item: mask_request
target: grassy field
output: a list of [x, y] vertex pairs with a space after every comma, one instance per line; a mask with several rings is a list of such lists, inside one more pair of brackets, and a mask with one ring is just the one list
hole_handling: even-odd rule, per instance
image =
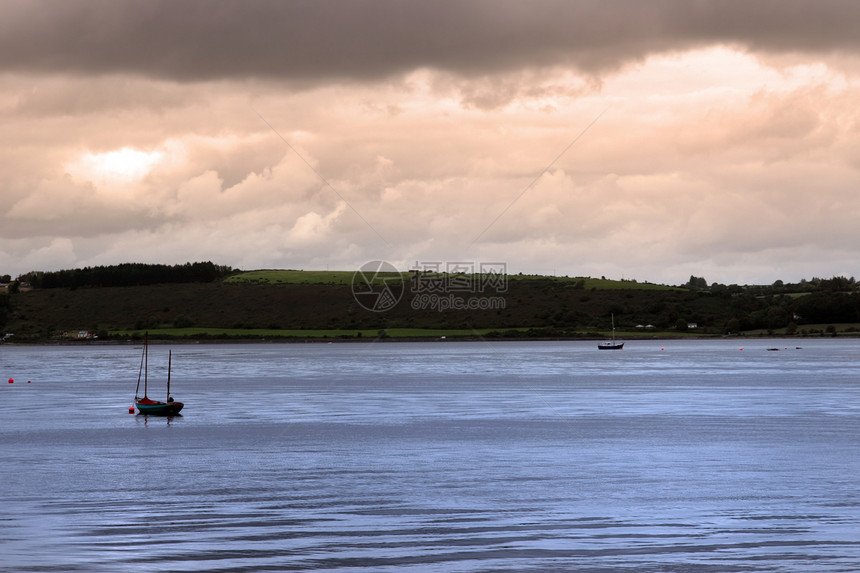
[[822, 336], [844, 336], [853, 337], [860, 336], [860, 324], [856, 323], [848, 323], [826, 324], [823, 323], [819, 324], [804, 324], [796, 328], [793, 334], [789, 334], [785, 328], [774, 329], [770, 331], [763, 329], [754, 329], [742, 332], [743, 335], [754, 336], [765, 336], [769, 335], [780, 336], [809, 336], [813, 337]]
[[241, 284], [245, 283], [258, 284], [327, 284], [350, 285], [356, 271], [313, 271], [291, 270], [254, 270], [231, 276], [223, 282], [230, 284]]
[[583, 281], [583, 288], [587, 290], [648, 290], [671, 291], [682, 291], [687, 290], [677, 287], [631, 281], [623, 281], [607, 279], [599, 279], [588, 277], [576, 277], [572, 278], [564, 277], [560, 278], [554, 277], [532, 277], [535, 278], [549, 278], [554, 280], [574, 282]]
[[[351, 285], [357, 271], [317, 271], [264, 269], [243, 272], [227, 278], [224, 282], [228, 284], [310, 284]], [[507, 276], [508, 281], [536, 280], [549, 281], [560, 283], [581, 283], [581, 288], [588, 290], [660, 290], [664, 291], [685, 290], [680, 288], [657, 284], [586, 277], [559, 277], [535, 275], [516, 274]], [[412, 275], [409, 271], [399, 273], [380, 273], [379, 277], [390, 278], [399, 277], [407, 281]], [[432, 273], [423, 276], [434, 276]]]
[[[414, 328], [360, 329], [245, 329], [223, 328], [156, 328], [144, 330], [120, 330], [108, 332], [112, 338], [142, 339], [146, 331], [152, 338], [203, 339], [274, 339], [313, 340], [337, 339], [346, 340], [417, 339], [430, 340], [485, 337], [493, 339], [506, 338], [528, 338], [533, 329], [521, 327], [516, 328], [490, 329], [486, 328], [472, 329], [424, 329]], [[708, 336], [704, 332], [693, 330], [682, 332], [674, 330], [655, 330], [651, 331], [631, 330], [627, 331], [616, 331], [616, 339], [623, 341], [644, 340], [693, 339]], [[817, 325], [821, 328], [812, 328], [797, 332], [792, 338], [827, 336], [860, 336], [860, 325], [842, 325], [833, 333], [827, 333], [824, 325]], [[786, 336], [784, 329], [769, 331], [757, 329], [740, 333], [741, 337], [751, 337]], [[583, 337], [588, 339], [609, 338], [610, 333], [589, 331], [563, 335], [562, 338]], [[550, 333], [544, 337], [553, 338]]]
[[[221, 328], [152, 328], [146, 330], [150, 336], [172, 338], [238, 338], [242, 337], [257, 338], [292, 338], [301, 339], [336, 338], [350, 338], [371, 340], [381, 338], [414, 338], [431, 339], [493, 336], [501, 334], [508, 336], [524, 335], [535, 329], [526, 327], [512, 328], [477, 328], [473, 329], [413, 328], [358, 329], [246, 329]], [[638, 330], [616, 331], [616, 338], [630, 340], [656, 338], [695, 338], [703, 334], [694, 330], [683, 332], [668, 330], [661, 331], [655, 330], [644, 331]], [[145, 330], [117, 330], [108, 334], [118, 337], [142, 338]], [[611, 331], [582, 331], [580, 335], [592, 338], [602, 336], [608, 338]]]
[[[495, 329], [439, 329], [393, 328], [376, 330], [368, 329], [351, 330], [343, 329], [318, 330], [308, 329], [240, 329], [218, 328], [155, 328], [146, 330], [151, 336], [195, 338], [193, 337], [209, 337], [213, 338], [226, 337], [281, 338], [344, 338], [373, 339], [385, 337], [396, 338], [429, 338], [483, 336]], [[144, 330], [120, 330], [111, 332], [111, 335], [134, 338], [143, 338]]]

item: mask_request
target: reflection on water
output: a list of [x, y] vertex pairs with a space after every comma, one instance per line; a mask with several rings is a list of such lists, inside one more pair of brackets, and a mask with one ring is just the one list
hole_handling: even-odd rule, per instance
[[[140, 355], [132, 346], [0, 347], [0, 375], [17, 380], [0, 388], [1, 570], [20, 571], [619, 571], [847, 571], [860, 569], [860, 500], [858, 496], [860, 408], [858, 341], [808, 340], [800, 348], [777, 341], [628, 342], [621, 353], [598, 352], [593, 343], [490, 343], [173, 345], [172, 393], [187, 405], [180, 416], [128, 416]], [[169, 347], [155, 344], [150, 349], [152, 365]]]

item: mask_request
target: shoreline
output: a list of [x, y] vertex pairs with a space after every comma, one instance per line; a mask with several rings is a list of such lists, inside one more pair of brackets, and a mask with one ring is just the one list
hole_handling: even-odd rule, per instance
[[[481, 342], [597, 342], [605, 339], [601, 337], [489, 337], [477, 335], [473, 336], [413, 337], [304, 337], [233, 337], [229, 336], [207, 337], [157, 337], [150, 335], [150, 344], [164, 345], [169, 344], [184, 345], [207, 344], [319, 344], [342, 343], [407, 343], [434, 342], [438, 343]], [[860, 333], [795, 336], [774, 334], [745, 334], [725, 336], [716, 335], [633, 337], [617, 339], [622, 342], [664, 341], [737, 340], [776, 340], [795, 341], [827, 339], [853, 339], [860, 338]], [[120, 340], [46, 340], [19, 342], [4, 341], [0, 346], [120, 346], [143, 344], [141, 339], [129, 339]]]

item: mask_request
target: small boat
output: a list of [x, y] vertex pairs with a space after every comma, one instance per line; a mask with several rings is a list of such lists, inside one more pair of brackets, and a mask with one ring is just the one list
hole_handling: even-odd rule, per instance
[[[178, 414], [184, 405], [182, 402], [176, 402], [170, 395], [170, 372], [172, 357], [172, 350], [169, 354], [167, 384], [167, 397], [165, 402], [150, 399], [147, 394], [148, 386], [148, 378], [147, 374], [148, 368], [148, 333], [146, 333], [137, 387], [134, 399], [134, 405], [130, 410], [131, 414], [136, 406], [140, 414], [149, 415], [159, 415], [170, 416]], [[141, 378], [142, 375], [144, 383], [144, 397], [140, 398], [138, 395]]]
[[615, 340], [615, 333], [614, 316], [614, 312], [612, 315], [612, 337], [610, 341], [606, 341], [598, 344], [598, 350], [620, 350], [623, 348], [624, 342], [620, 342]]

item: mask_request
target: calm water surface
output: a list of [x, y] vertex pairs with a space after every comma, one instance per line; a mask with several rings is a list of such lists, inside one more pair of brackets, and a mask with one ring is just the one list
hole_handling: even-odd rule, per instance
[[818, 339], [786, 341], [631, 341], [622, 352], [597, 352], [595, 342], [156, 345], [150, 348], [150, 396], [163, 399], [168, 347], [173, 349], [172, 394], [186, 405], [181, 415], [169, 419], [128, 414], [137, 380], [141, 349], [132, 346], [0, 347], [0, 571], [439, 571], [676, 571], [681, 572], [860, 571], [860, 340]]

